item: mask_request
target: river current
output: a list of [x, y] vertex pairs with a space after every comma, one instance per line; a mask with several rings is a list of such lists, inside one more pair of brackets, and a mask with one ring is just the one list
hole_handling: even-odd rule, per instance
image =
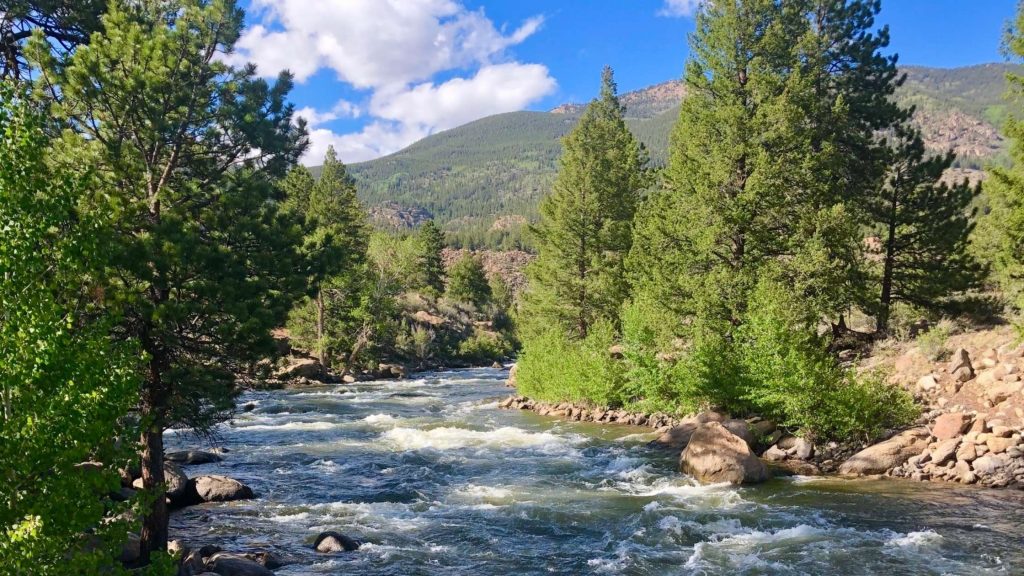
[[[228, 449], [223, 462], [187, 468], [188, 475], [225, 474], [245, 482], [257, 492], [256, 500], [191, 507], [172, 514], [171, 535], [198, 544], [216, 544], [232, 551], [268, 550], [291, 562], [276, 574], [442, 575], [823, 575], [1024, 574], [1024, 497], [1018, 492], [889, 481], [851, 481], [795, 477], [748, 488], [702, 487], [678, 472], [674, 460], [645, 445], [653, 437], [649, 429], [567, 422], [524, 412], [497, 409], [497, 401], [508, 394], [501, 369], [473, 369], [420, 374], [413, 379], [246, 393], [240, 403], [256, 406], [218, 429], [217, 445]], [[313, 539], [323, 530], [337, 530], [366, 542], [358, 552], [324, 556], [310, 549]], [[169, 448], [206, 448], [201, 441], [169, 431]]]

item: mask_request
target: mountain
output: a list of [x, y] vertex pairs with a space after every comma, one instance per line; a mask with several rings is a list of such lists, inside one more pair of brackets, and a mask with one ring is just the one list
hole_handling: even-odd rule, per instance
[[[557, 169], [561, 138], [573, 127], [585, 105], [568, 102], [548, 112], [515, 112], [491, 116], [428, 137], [399, 152], [378, 159], [349, 166], [364, 200], [378, 224], [395, 228], [410, 227], [432, 216], [457, 244], [510, 248], [518, 245], [525, 220], [535, 218], [539, 200], [549, 191]], [[1007, 64], [989, 64], [951, 69], [904, 66], [908, 79], [896, 96], [902, 104], [916, 106], [916, 118], [932, 150], [954, 150], [959, 156], [958, 166], [965, 175], [978, 178], [976, 170], [987, 163], [1002, 160], [1006, 145], [998, 131], [1009, 112], [1001, 97], [1006, 89], [1005, 73], [1020, 69]], [[678, 116], [678, 106], [686, 93], [681, 81], [671, 81], [621, 95], [629, 126], [650, 151], [653, 163], [664, 164], [671, 128]]]

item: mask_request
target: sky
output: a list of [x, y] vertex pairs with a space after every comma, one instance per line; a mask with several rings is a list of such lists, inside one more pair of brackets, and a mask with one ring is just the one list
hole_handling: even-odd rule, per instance
[[[319, 165], [329, 145], [334, 146], [343, 162], [354, 163], [393, 153], [426, 136], [493, 114], [521, 110], [547, 110], [566, 102], [587, 102], [597, 91], [603, 65], [613, 66], [621, 93], [681, 77], [687, 55], [687, 35], [694, 29], [693, 15], [701, 0], [243, 0], [248, 26], [228, 61], [255, 63], [260, 74], [272, 79], [283, 69], [291, 70], [297, 82], [290, 98], [309, 125], [311, 145], [302, 163]], [[877, 24], [890, 26], [891, 48], [904, 64], [955, 67], [1003, 60], [1000, 45], [1006, 22], [1013, 17], [1018, 0], [884, 0]]]

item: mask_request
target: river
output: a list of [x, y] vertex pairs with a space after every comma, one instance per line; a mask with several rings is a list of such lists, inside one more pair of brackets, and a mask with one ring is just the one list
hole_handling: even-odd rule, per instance
[[[256, 407], [219, 428], [217, 444], [229, 450], [222, 463], [188, 467], [188, 475], [223, 473], [247, 483], [257, 492], [257, 500], [190, 507], [172, 514], [171, 535], [198, 544], [218, 544], [231, 551], [268, 550], [292, 562], [276, 574], [445, 575], [542, 575], [613, 574], [631, 575], [962, 574], [1024, 574], [1024, 499], [1020, 493], [907, 482], [797, 478], [779, 479], [753, 488], [701, 487], [677, 472], [674, 460], [644, 446], [652, 436], [649, 429], [567, 422], [522, 412], [497, 409], [497, 399], [507, 395], [505, 372], [490, 368], [419, 374], [415, 379], [246, 393], [240, 400]], [[323, 556], [309, 547], [322, 530], [336, 530], [367, 542], [358, 552]], [[169, 431], [169, 449], [204, 447], [196, 439]]]

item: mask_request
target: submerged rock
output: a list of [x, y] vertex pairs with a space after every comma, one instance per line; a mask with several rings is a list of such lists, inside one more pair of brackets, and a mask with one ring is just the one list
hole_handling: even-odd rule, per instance
[[206, 569], [221, 576], [273, 576], [273, 572], [260, 564], [241, 555], [225, 553], [216, 553], [210, 558], [206, 564]]
[[337, 532], [333, 531], [327, 531], [319, 534], [313, 545], [314, 550], [323, 553], [334, 553], [352, 551], [358, 550], [361, 545], [359, 541]]
[[187, 451], [181, 451], [171, 452], [165, 455], [165, 460], [171, 462], [183, 465], [197, 465], [220, 462], [222, 458], [213, 452], [185, 450]]
[[694, 431], [686, 448], [680, 456], [680, 467], [681, 471], [692, 476], [702, 483], [721, 483], [725, 482], [736, 485], [763, 482], [769, 478], [768, 470], [762, 461], [754, 455], [746, 441], [731, 432], [719, 422], [708, 422], [701, 425]]
[[860, 475], [883, 474], [906, 463], [912, 457], [919, 454], [928, 447], [928, 438], [930, 434], [926, 428], [915, 428], [904, 432], [887, 440], [864, 449], [845, 461], [839, 468], [839, 473], [846, 475]]

